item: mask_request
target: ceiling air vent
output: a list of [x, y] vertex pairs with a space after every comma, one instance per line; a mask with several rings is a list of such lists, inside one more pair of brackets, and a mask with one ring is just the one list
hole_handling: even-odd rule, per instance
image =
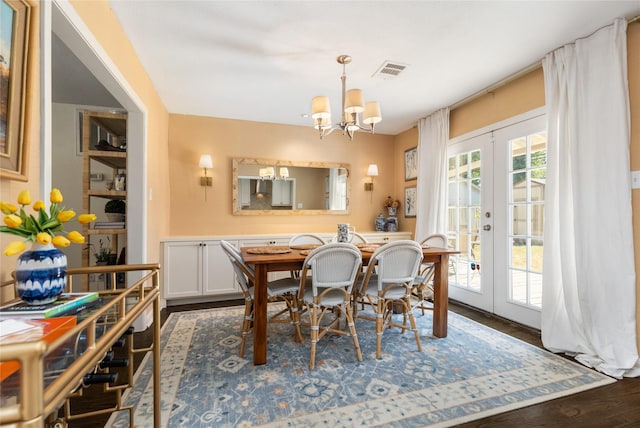
[[408, 65], [393, 61], [394, 62], [386, 60], [381, 66], [374, 74], [373, 77], [379, 77], [384, 79], [395, 78], [402, 72], [406, 69]]

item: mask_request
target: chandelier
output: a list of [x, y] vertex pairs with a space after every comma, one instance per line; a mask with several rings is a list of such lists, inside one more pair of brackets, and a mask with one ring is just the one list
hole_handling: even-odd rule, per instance
[[[321, 140], [335, 130], [340, 129], [352, 141], [356, 131], [362, 131], [374, 134], [374, 125], [382, 120], [380, 106], [378, 102], [370, 102], [364, 103], [361, 89], [351, 89], [346, 92], [346, 65], [350, 63], [352, 59], [349, 55], [341, 55], [337, 57], [337, 62], [343, 66], [343, 71], [341, 76], [342, 88], [342, 104], [341, 121], [333, 126], [331, 122], [331, 115], [329, 99], [327, 96], [317, 96], [312, 99], [312, 117], [314, 120], [314, 127], [319, 130]], [[360, 125], [359, 113], [362, 113], [362, 121], [367, 127]]]

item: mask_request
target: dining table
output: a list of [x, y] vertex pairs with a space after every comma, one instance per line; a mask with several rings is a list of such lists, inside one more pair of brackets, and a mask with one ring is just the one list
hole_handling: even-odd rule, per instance
[[[278, 246], [261, 246], [259, 247], [241, 247], [242, 257], [245, 263], [254, 267], [255, 271], [254, 288], [254, 316], [253, 335], [254, 347], [253, 351], [254, 365], [262, 365], [267, 363], [267, 326], [268, 322], [267, 311], [268, 300], [267, 285], [269, 272], [301, 270], [309, 250], [303, 246], [298, 247]], [[448, 267], [450, 255], [459, 253], [459, 251], [451, 249], [423, 246], [423, 263], [434, 263], [434, 275], [433, 284], [434, 288], [433, 307], [433, 335], [438, 338], [443, 338], [447, 336], [448, 309]], [[368, 247], [361, 247], [363, 264], [367, 264], [375, 248], [381, 244], [372, 244]]]

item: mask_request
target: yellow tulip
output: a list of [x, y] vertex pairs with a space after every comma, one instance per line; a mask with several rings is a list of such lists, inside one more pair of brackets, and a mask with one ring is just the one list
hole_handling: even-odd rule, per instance
[[67, 238], [72, 242], [77, 244], [81, 244], [85, 242], [85, 237], [80, 233], [76, 231], [72, 231], [67, 234]]
[[51, 203], [55, 203], [58, 204], [62, 202], [63, 201], [63, 197], [59, 189], [55, 188], [51, 189], [50, 198]]
[[18, 211], [18, 207], [15, 205], [8, 203], [4, 202], [0, 202], [0, 211], [5, 214], [12, 214]]
[[15, 228], [21, 225], [22, 224], [22, 220], [19, 216], [14, 214], [11, 214], [4, 217], [4, 222], [7, 227], [11, 228]]
[[45, 210], [45, 206], [44, 201], [40, 200], [39, 200], [35, 202], [33, 206], [34, 211], [38, 211], [41, 209]]
[[36, 240], [39, 244], [44, 245], [46, 245], [52, 242], [52, 236], [45, 232], [41, 232], [36, 235]]
[[23, 205], [30, 205], [31, 203], [31, 198], [29, 190], [24, 190], [22, 191], [21, 191], [18, 197], [18, 204]]
[[67, 210], [63, 211], [60, 211], [57, 215], [57, 220], [61, 222], [62, 223], [64, 223], [72, 219], [77, 214], [72, 210]]
[[17, 254], [21, 252], [25, 249], [25, 245], [24, 242], [20, 241], [14, 241], [7, 245], [7, 246], [4, 251], [5, 256], [12, 256]]
[[67, 247], [71, 244], [70, 240], [65, 237], [61, 235], [58, 235], [53, 238], [52, 242], [55, 247], [62, 248]]
[[96, 220], [96, 218], [97, 218], [95, 214], [82, 214], [78, 217], [77, 221], [82, 224], [87, 224], [91, 222]]

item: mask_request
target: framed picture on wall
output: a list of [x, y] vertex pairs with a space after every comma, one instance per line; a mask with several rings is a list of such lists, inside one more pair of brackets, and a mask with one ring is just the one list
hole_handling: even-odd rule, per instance
[[0, 106], [0, 177], [23, 181], [27, 181], [27, 169], [28, 143], [25, 137], [25, 130], [29, 129], [30, 108], [27, 104], [27, 84], [28, 68], [33, 66], [28, 61], [31, 40], [29, 36], [31, 12], [31, 6], [23, 0], [0, 0], [0, 15], [2, 19], [2, 30], [0, 34]]
[[405, 181], [413, 180], [417, 178], [417, 147], [406, 150], [405, 153], [404, 165], [405, 173]]
[[417, 186], [405, 187], [405, 199], [404, 203], [405, 211], [405, 217], [416, 217]]

